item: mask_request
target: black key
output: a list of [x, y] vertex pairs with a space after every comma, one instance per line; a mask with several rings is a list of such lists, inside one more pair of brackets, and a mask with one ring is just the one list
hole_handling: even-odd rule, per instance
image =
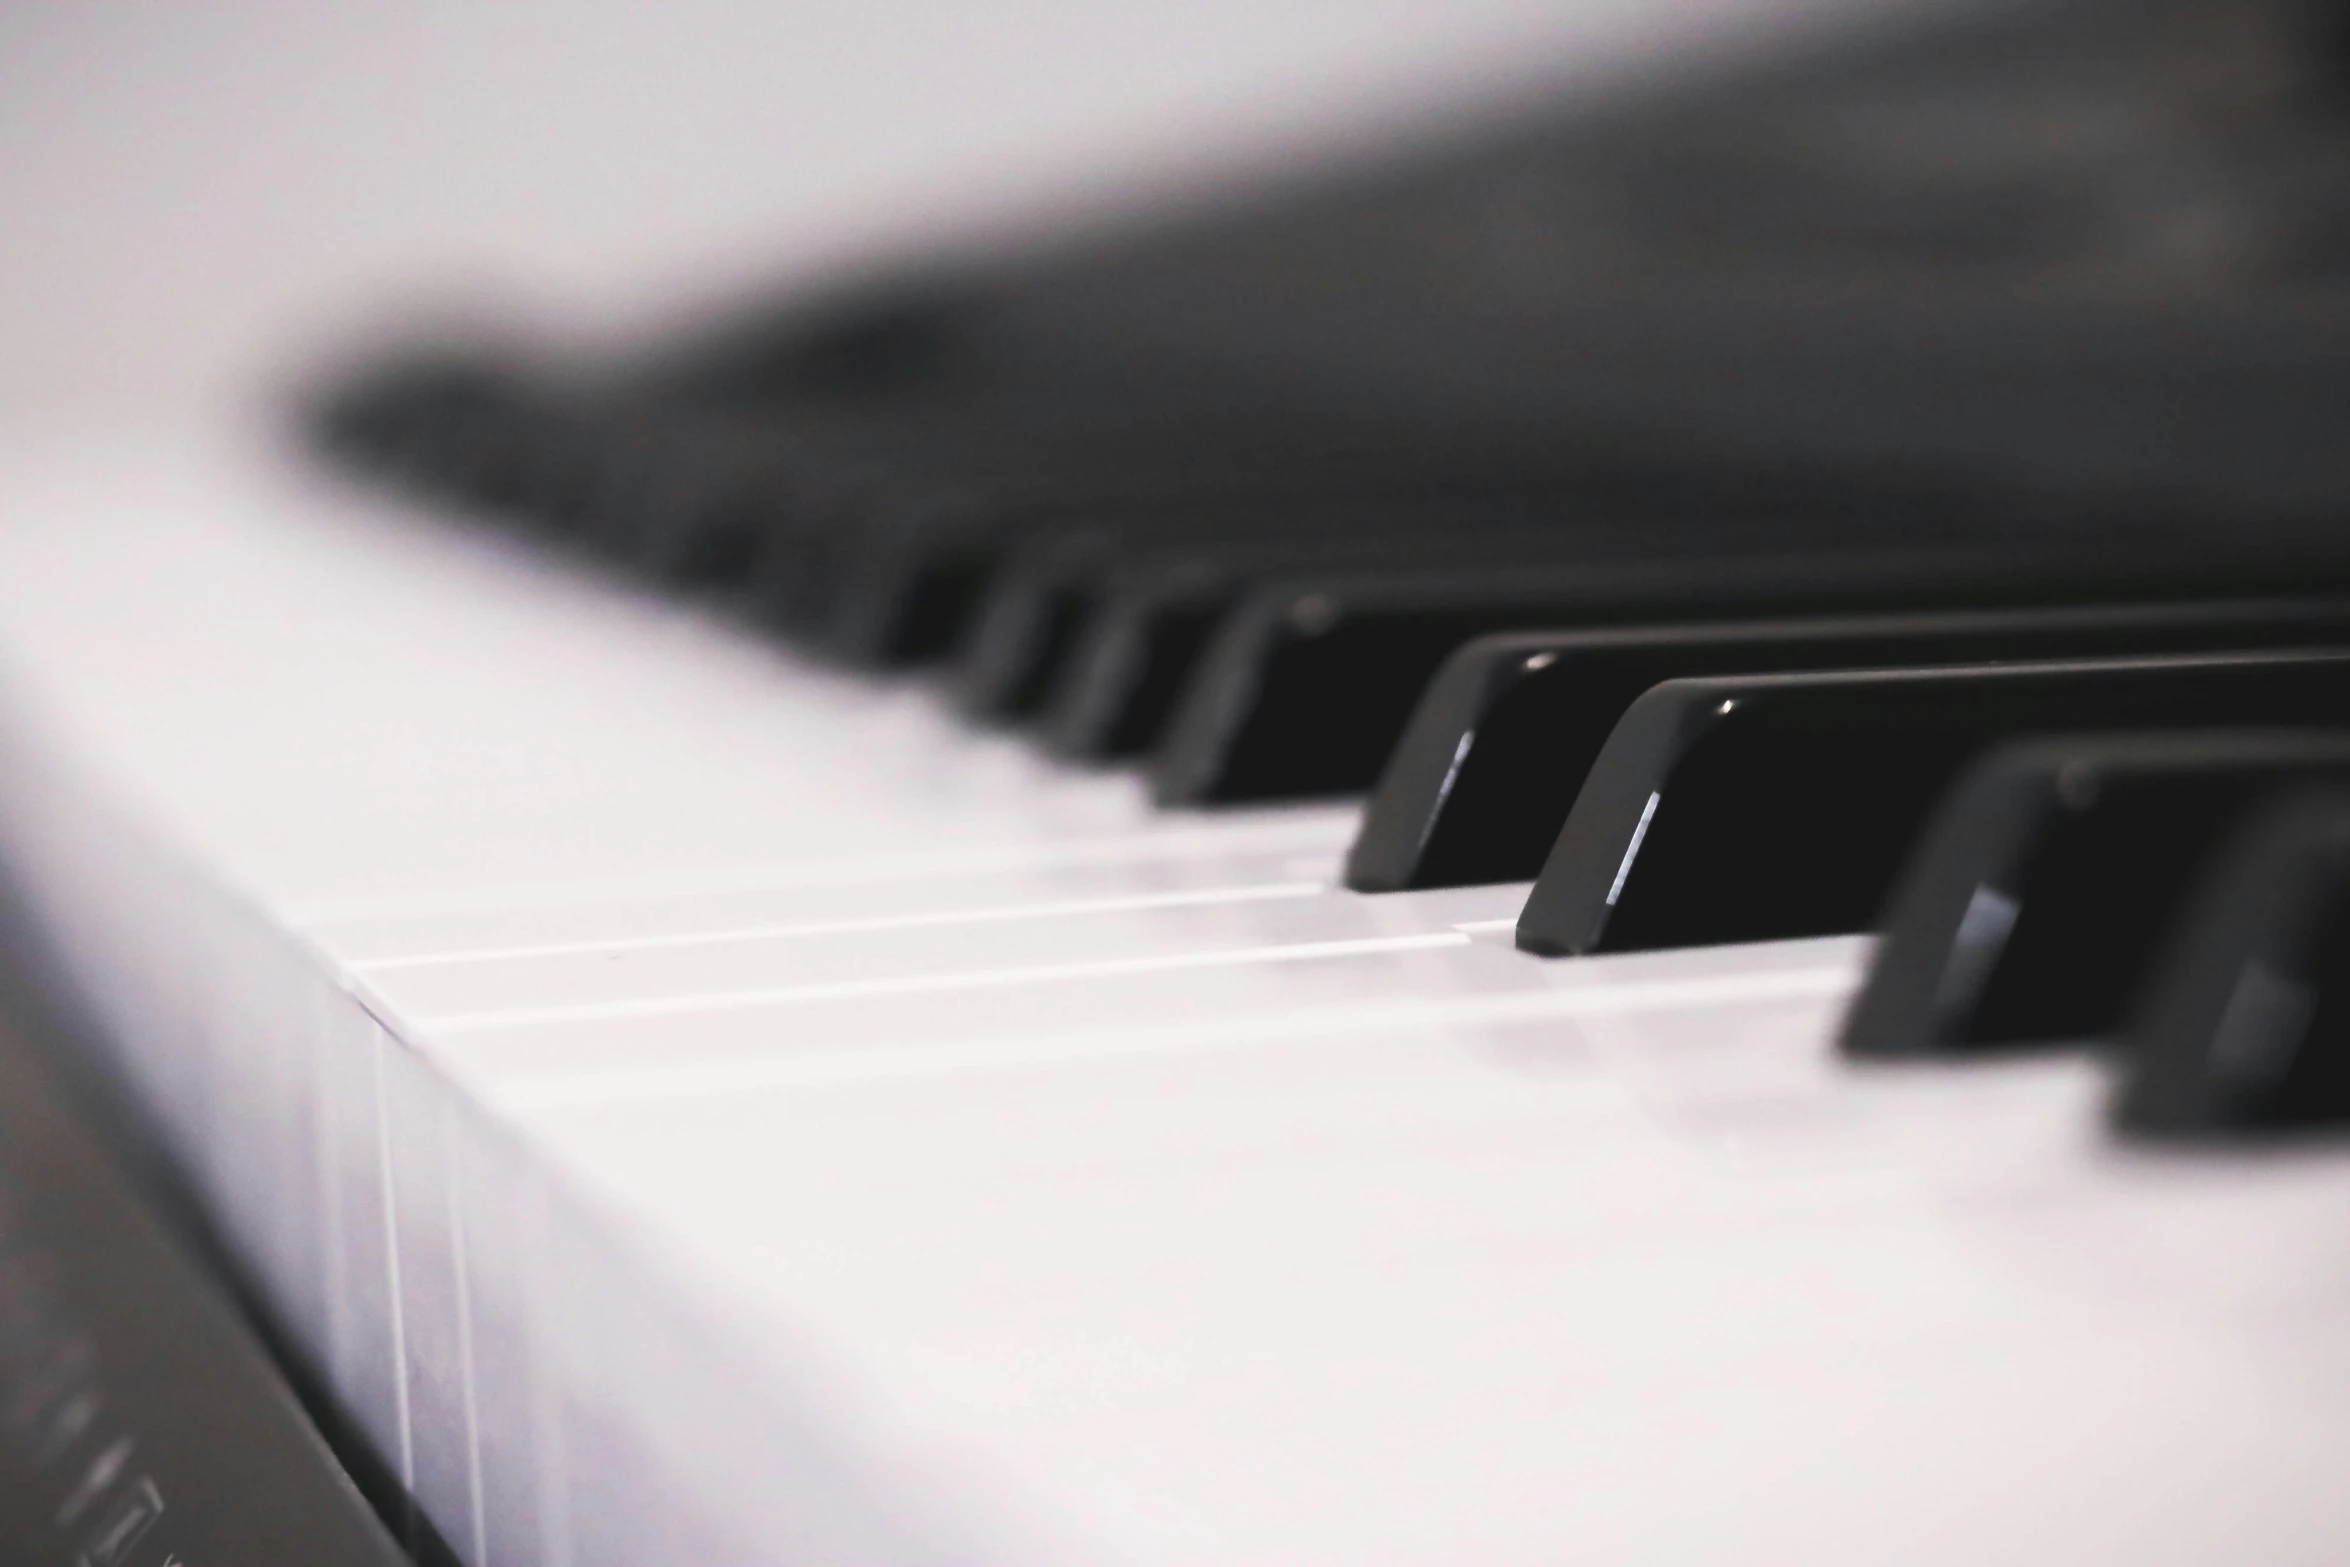
[[1993, 742], [2039, 731], [2121, 731], [2161, 724], [2309, 726], [2350, 711], [2350, 651], [2281, 652], [1704, 678], [1664, 682], [1633, 704], [1597, 759], [1519, 920], [1520, 947], [1551, 955], [1779, 939], [1861, 931], [1871, 924], [1932, 806], [1964, 765]]
[[[1833, 489], [1788, 475], [1738, 474], [1689, 466], [1671, 472], [1582, 459], [1575, 469], [1536, 474], [1522, 461], [1485, 473], [1420, 475], [1414, 483], [1383, 478], [1374, 493], [1310, 495], [1273, 500], [1239, 496], [1207, 508], [1193, 501], [1032, 529], [1008, 550], [951, 680], [957, 702], [973, 714], [1014, 717], [1036, 711], [1060, 683], [1089, 626], [1117, 593], [1137, 591], [1138, 574], [1177, 553], [1189, 578], [1220, 581], [1230, 603], [1252, 582], [1295, 572], [1410, 562], [1449, 567], [1544, 552], [1579, 553], [1601, 541], [1611, 554], [1669, 553], [1772, 540], [1881, 544], [1895, 516], [1915, 530], [1953, 527], [1939, 512], [1964, 497], [1900, 494], [1848, 484]], [[1103, 754], [1072, 730], [1065, 743], [1072, 756]], [[1682, 543], [1658, 542], [1661, 529]]]
[[[1279, 576], [1286, 564], [1349, 552], [1283, 541], [1246, 543], [1218, 540], [1159, 548], [1113, 564], [1090, 586], [1073, 641], [1044, 707], [1039, 737], [1049, 751], [1068, 760], [1093, 762], [1144, 757], [1160, 743], [1212, 637], [1252, 583]], [[1587, 525], [1557, 529], [1556, 536], [1536, 542], [1520, 536], [1512, 553], [1532, 547], [1557, 555], [1579, 556], [1607, 530]], [[1383, 565], [1358, 564], [1353, 572], [1393, 576], [1398, 568], [1391, 562]], [[1401, 568], [1415, 579], [1427, 573], [1425, 564]], [[1439, 555], [1447, 548], [1441, 542], [1423, 547]]]
[[1841, 1048], [1858, 1057], [1907, 1057], [2102, 1038], [2120, 1028], [2150, 969], [2153, 955], [2211, 849], [2253, 798], [2284, 782], [2350, 779], [2350, 733], [2222, 731], [2032, 740], [2002, 746], [1972, 765], [1937, 809], [1886, 907], [1869, 976], [1842, 1028]]
[[2113, 1111], [2119, 1126], [2135, 1134], [2166, 1139], [2227, 1139], [2350, 1124], [2350, 885], [2350, 791], [2290, 794], [2255, 813], [2220, 851], [2210, 877], [2169, 942], [2118, 1052], [2123, 1074]]
[[2300, 590], [2311, 580], [2340, 580], [2344, 542], [2328, 535], [2285, 550], [2259, 539], [2236, 552], [2149, 526], [2136, 531], [2052, 525], [2038, 534], [1996, 540], [1903, 544], [1896, 529], [1880, 547], [1747, 554], [1728, 549], [1688, 559], [1542, 569], [1298, 579], [1257, 588], [1221, 622], [1153, 763], [1154, 794], [1164, 804], [1203, 805], [1363, 792], [1376, 782], [1420, 695], [1445, 658], [1474, 636], [1544, 624], [1578, 627], [1738, 616], [1819, 614], [1891, 606], [2021, 605]]
[[1360, 468], [1366, 486], [1380, 473], [1356, 457], [1367, 436], [1275, 419], [1256, 429], [1114, 416], [1085, 426], [1004, 415], [974, 421], [918, 408], [897, 417], [802, 411], [740, 416], [746, 429], [767, 431], [762, 488], [773, 500], [762, 520], [748, 594], [757, 617], [848, 662], [889, 666], [929, 662], [960, 645], [992, 570], [1026, 535], [1082, 523], [1106, 523], [1296, 491], [1312, 494]]
[[[699, 581], [754, 570], [784, 602], [777, 614], [853, 655], [911, 658], [954, 645], [995, 560], [1034, 515], [1194, 440], [1192, 426], [1258, 431], [1257, 453], [1295, 455], [1301, 429], [1375, 428], [1348, 459], [1370, 464], [1474, 430], [1489, 449], [1622, 436], [1714, 465], [1748, 452], [1849, 476], [1920, 473], [2000, 492], [2024, 483], [2104, 496], [2200, 495], [2224, 518], [2338, 515], [2350, 464], [2330, 413], [2350, 381], [2350, 333], [2322, 295], [2340, 269], [2332, 214], [2345, 122], [2324, 107], [2342, 77], [2331, 6], [2270, 0], [2254, 27], [2265, 58], [2222, 114], [2177, 113], [2179, 30], [2167, 7], [2019, 6], [1902, 27], [1596, 106], [1573, 94], [1551, 114], [1511, 114], [1365, 172], [1336, 165], [1272, 202], [1253, 195], [1123, 233], [1085, 232], [995, 265], [907, 267], [874, 287], [743, 313], [658, 359], [536, 379], [587, 392], [585, 428], [515, 442], [465, 415], [428, 440], [481, 491], [592, 518], [598, 539], [647, 542], [669, 572]], [[794, 454], [745, 490], [635, 434], [735, 414], [765, 419]], [[344, 446], [391, 451], [476, 392], [426, 373], [328, 415]], [[2110, 156], [2073, 157], [2016, 134], [2018, 103], [2087, 103], [2112, 133]], [[2182, 212], [2216, 243], [2177, 245]], [[1953, 179], [1948, 147], [1984, 152]], [[798, 453], [810, 420], [833, 433]], [[1038, 475], [1093, 474], [1072, 489]]]
[[1049, 752], [1070, 761], [1099, 762], [1142, 757], [1158, 744], [1217, 625], [1227, 613], [1236, 589], [1225, 562], [1188, 553], [1151, 556], [1120, 567], [1104, 581], [1098, 600], [1086, 614], [1046, 704], [1037, 736]]
[[[1403, 627], [1407, 649], [1449, 647], [1463, 618], [1481, 627], [1527, 590], [1572, 594], [1586, 617], [1596, 621], [1641, 618], [1659, 601], [1683, 603], [1690, 587], [1712, 581], [1737, 594], [1769, 586], [1834, 551], [1899, 555], [1884, 519], [1715, 515], [1709, 518], [1575, 523], [1517, 534], [1504, 530], [1424, 545], [1366, 551], [1358, 562], [1317, 573], [1321, 588], [1300, 596], [1293, 615], [1326, 616], [1340, 587], [1357, 610], [1435, 608], [1434, 616]], [[1072, 760], [1101, 761], [1144, 755], [1161, 745], [1207, 651], [1254, 591], [1278, 589], [1303, 562], [1295, 545], [1218, 545], [1165, 549], [1119, 565], [1105, 576], [1048, 706], [1041, 735], [1049, 749]], [[1393, 701], [1400, 712], [1373, 720], [1346, 742], [1371, 759], [1351, 762], [1324, 745], [1318, 760], [1362, 775], [1352, 783], [1280, 784], [1271, 794], [1354, 792], [1371, 782], [1409, 708], [1411, 686], [1421, 678], [1415, 661], [1398, 680], [1381, 663], [1354, 665], [1337, 706], [1315, 709], [1310, 721], [1336, 729], [1360, 721], [1365, 699]], [[1937, 554], [1927, 580], [1938, 585], [1945, 557]], [[1313, 730], [1274, 737], [1313, 744]], [[1237, 758], [1245, 781], [1251, 759]]]
[[550, 379], [453, 363], [413, 365], [349, 389], [320, 413], [321, 439], [344, 456], [483, 517], [677, 583], [739, 575], [767, 514], [744, 497], [770, 502], [784, 456], [774, 430], [562, 386]]
[[413, 491], [457, 502], [481, 515], [535, 523], [558, 456], [571, 450], [569, 412], [543, 387], [514, 369], [453, 358], [404, 362], [345, 390], [320, 413], [320, 438], [339, 455]]
[[[885, 482], [848, 496], [814, 530], [831, 556], [820, 572], [823, 612], [810, 628], [824, 650], [856, 663], [907, 664], [944, 656], [968, 635], [992, 572], [1029, 536], [1074, 524], [1126, 525], [1155, 513], [1214, 517], [1279, 508], [1338, 509], [1351, 503], [1390, 506], [1413, 494], [1459, 490], [1500, 494], [1558, 486], [1574, 465], [1551, 452], [1497, 449], [1493, 442], [1455, 441], [1442, 431], [1337, 426], [1293, 419], [1241, 430], [1194, 425], [1095, 432], [1055, 431], [919, 467], [900, 459]], [[807, 568], [779, 558], [773, 569], [787, 575]]]
[[1585, 484], [1606, 466], [1545, 441], [1448, 430], [1434, 421], [1339, 419], [1221, 397], [1207, 407], [1178, 383], [1114, 386], [1115, 396], [1086, 397], [1084, 373], [1069, 384], [988, 396], [988, 382], [844, 397], [806, 386], [787, 397], [716, 396], [697, 384], [566, 388], [553, 379], [429, 364], [378, 377], [332, 403], [320, 418], [324, 438], [343, 451], [387, 453], [442, 493], [527, 520], [536, 528], [671, 583], [745, 583], [762, 616], [856, 662], [915, 663], [954, 647], [971, 603], [997, 555], [1033, 528], [1211, 507], [1353, 496], [1385, 505], [1428, 488], [1508, 489], [1512, 475], [1574, 475]]
[[1445, 495], [1279, 502], [1239, 499], [1211, 508], [1190, 501], [1084, 525], [1038, 528], [1012, 547], [992, 576], [985, 601], [949, 680], [950, 694], [963, 710], [976, 716], [1011, 718], [1037, 713], [1052, 694], [1101, 603], [1142, 568], [1174, 551], [1218, 555], [1228, 577], [1251, 560], [1259, 572], [1316, 565], [1457, 559], [1465, 554], [1582, 531], [1590, 502], [1569, 492], [1478, 493], [1467, 488]]
[[1943, 663], [1989, 658], [2046, 658], [2321, 643], [2350, 633], [2350, 600], [2256, 600], [1982, 611], [1651, 627], [1616, 631], [1534, 632], [1483, 637], [1454, 652], [1430, 684], [1380, 777], [1347, 863], [1347, 886], [1371, 892], [1523, 880], [1536, 876], [1601, 745], [1630, 701], [1661, 680], [1698, 675]]
[[549, 441], [538, 506], [545, 526], [601, 557], [667, 585], [735, 590], [749, 578], [761, 553], [794, 515], [806, 453], [794, 453], [770, 431], [637, 418], [572, 433], [566, 450]]

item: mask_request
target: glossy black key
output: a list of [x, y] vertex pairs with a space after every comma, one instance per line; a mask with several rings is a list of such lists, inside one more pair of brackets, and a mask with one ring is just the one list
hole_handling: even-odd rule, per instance
[[1474, 636], [1536, 625], [1584, 627], [1711, 618], [1812, 615], [1873, 609], [2042, 604], [2155, 597], [2213, 597], [2291, 591], [2346, 575], [2312, 549], [2273, 552], [2259, 542], [2235, 551], [2149, 525], [2142, 528], [2058, 527], [1991, 540], [1905, 544], [1895, 528], [1880, 547], [1747, 553], [1731, 548], [1693, 552], [1691, 558], [1546, 569], [1297, 579], [1256, 588], [1220, 624], [1153, 763], [1154, 794], [1163, 804], [1216, 804], [1363, 792], [1375, 783], [1423, 690], [1445, 658]]
[[2350, 780], [2350, 732], [2219, 731], [2031, 740], [2001, 746], [1970, 767], [1935, 812], [1882, 915], [1870, 975], [1846, 1018], [1840, 1044], [1855, 1057], [1899, 1058], [2102, 1038], [2119, 1028], [2149, 973], [2156, 949], [2212, 849], [2252, 799], [2283, 783]]
[[[955, 698], [970, 713], [1002, 717], [1033, 713], [1054, 692], [1091, 626], [1118, 594], [1134, 592], [1154, 563], [1179, 554], [1188, 581], [1219, 581], [1229, 603], [1251, 584], [1284, 573], [1410, 563], [1446, 568], [1544, 553], [1688, 553], [1768, 539], [1817, 547], [1825, 540], [1880, 544], [1896, 518], [1921, 531], [1954, 526], [1937, 509], [1952, 502], [1847, 485], [1836, 491], [1783, 476], [1713, 474], [1701, 468], [1633, 472], [1588, 459], [1577, 472], [1534, 473], [1522, 461], [1484, 473], [1383, 480], [1373, 493], [1309, 495], [1269, 500], [1237, 495], [1209, 507], [1190, 501], [1032, 528], [1006, 551], [950, 680]], [[1066, 747], [1071, 755], [1101, 755], [1072, 725]]]
[[2169, 1140], [2232, 1139], [2350, 1125], [2350, 917], [2350, 792], [2290, 793], [2255, 814], [2220, 852], [2207, 881], [2169, 942], [2116, 1055], [2122, 1072], [2114, 1109], [2116, 1123], [2133, 1134]]
[[2045, 731], [2121, 731], [2163, 724], [2311, 726], [2350, 712], [2350, 652], [2279, 652], [1686, 679], [1662, 683], [1633, 704], [1597, 759], [1519, 920], [1520, 947], [1549, 955], [1777, 939], [1861, 931], [1872, 923], [1933, 805], [1965, 765], [1993, 742]]
[[[1376, 608], [1397, 618], [1383, 628], [1362, 626], [1385, 657], [1337, 667], [1348, 679], [1333, 705], [1309, 704], [1307, 728], [1273, 734], [1274, 743], [1317, 748], [1321, 777], [1252, 784], [1251, 736], [1241, 735], [1236, 788], [1264, 787], [1267, 796], [1357, 791], [1369, 784], [1409, 709], [1423, 657], [1432, 666], [1468, 625], [1482, 628], [1531, 590], [1556, 610], [1563, 594], [1592, 622], [1651, 618], [1658, 603], [1680, 604], [1710, 583], [1733, 594], [1761, 591], [1828, 558], [1823, 570], [1832, 574], [1863, 554], [1876, 561], [1910, 552], [1932, 562], [1924, 579], [1939, 586], [1949, 557], [1930, 544], [1911, 550], [1884, 542], [1893, 531], [1883, 519], [1716, 515], [1709, 518], [1578, 523], [1521, 535], [1504, 530], [1419, 546], [1360, 551], [1355, 563], [1300, 577], [1294, 546], [1215, 545], [1165, 549], [1119, 565], [1107, 574], [1047, 708], [1042, 738], [1057, 755], [1088, 762], [1141, 756], [1161, 745], [1211, 646], [1228, 638], [1252, 596], [1311, 579], [1318, 587], [1295, 596], [1286, 614], [1328, 631], [1341, 594], [1357, 615]], [[1213, 769], [1222, 732], [1211, 727], [1187, 743], [1207, 747], [1197, 765]], [[1328, 676], [1330, 667], [1283, 670], [1289, 679]], [[1331, 748], [1324, 732], [1340, 734], [1352, 755]], [[1210, 791], [1195, 804], [1249, 797]], [[1397, 711], [1364, 713], [1365, 701], [1386, 702]]]
[[1347, 886], [1369, 892], [1523, 880], [1537, 875], [1600, 745], [1630, 702], [1661, 680], [1698, 675], [2309, 644], [2350, 637], [2350, 600], [2292, 599], [2041, 608], [1645, 627], [1620, 631], [1534, 632], [1478, 638], [1452, 655], [1429, 685], [1380, 777], [1347, 862]]
[[1479, 492], [1465, 487], [1452, 494], [1264, 502], [1241, 498], [1211, 508], [1192, 503], [1145, 509], [1115, 520], [1036, 529], [1010, 549], [992, 577], [984, 603], [948, 682], [956, 704], [976, 717], [1015, 718], [1034, 714], [1048, 702], [1102, 604], [1169, 553], [1217, 557], [1235, 595], [1240, 574], [1331, 565], [1460, 560], [1466, 554], [1560, 545], [1601, 525], [1588, 499], [1571, 490]]
[[[1856, 486], [1923, 474], [1929, 488], [2204, 497], [2229, 533], [2271, 516], [2334, 518], [2350, 485], [2350, 456], [2330, 414], [2350, 384], [2350, 335], [2320, 286], [2337, 271], [2327, 171], [2342, 164], [2342, 120], [2321, 108], [2339, 77], [2330, 6], [2274, 0], [2253, 27], [2263, 58], [2311, 66], [2250, 71], [2226, 114], [2178, 113], [2178, 28], [2159, 7], [2014, 6], [1802, 49], [1768, 67], [1499, 118], [1367, 172], [1344, 158], [1276, 201], [1255, 192], [1126, 231], [1044, 236], [1015, 259], [944, 268], [922, 260], [742, 312], [634, 363], [541, 364], [510, 352], [514, 375], [588, 417], [547, 444], [490, 428], [513, 406], [431, 368], [345, 399], [322, 419], [344, 450], [439, 451], [467, 486], [579, 517], [622, 559], [636, 540], [673, 576], [726, 579], [749, 568], [780, 602], [775, 615], [852, 656], [914, 658], [954, 645], [997, 559], [1041, 508], [1112, 491], [1119, 476], [1226, 467], [1234, 444], [1278, 467], [1337, 427], [1365, 431], [1317, 483], [1410, 451], [1466, 445], [1540, 467], [1566, 438], [1603, 450], [1634, 433], [1662, 468], [1739, 469], [1754, 452]], [[700, 472], [708, 456], [635, 436], [731, 417], [766, 421], [787, 456], [748, 485]], [[2098, 104], [2112, 154], [2083, 159], [2012, 134], [2021, 102]], [[2224, 242], [2179, 248], [2177, 191]], [[1951, 179], [1949, 146], [2005, 149]], [[450, 441], [410, 439], [462, 404]]]

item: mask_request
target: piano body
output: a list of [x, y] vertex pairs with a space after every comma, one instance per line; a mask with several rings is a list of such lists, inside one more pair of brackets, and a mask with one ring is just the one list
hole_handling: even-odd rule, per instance
[[[2339, 222], [2350, 174], [2317, 7], [1997, 6], [1674, 93], [1605, 103], [1250, 207], [753, 313], [619, 365], [465, 344], [338, 382], [305, 425], [14, 439], [0, 463], [0, 835], [14, 924], [300, 1371], [393, 1483], [409, 1549], [478, 1567], [705, 1562], [2334, 1562], [2350, 1539], [2350, 1163], [2321, 1135], [2345, 1113], [2333, 975], [2350, 595]], [[1421, 856], [1480, 747], [1583, 667], [1622, 696], [1485, 875]], [[2159, 901], [2174, 945], [2115, 969], [2097, 1026], [1993, 1027], [2042, 992], [1961, 990], [2013, 950], [2063, 952]], [[1999, 843], [2087, 845], [2039, 880], [1970, 876]]]

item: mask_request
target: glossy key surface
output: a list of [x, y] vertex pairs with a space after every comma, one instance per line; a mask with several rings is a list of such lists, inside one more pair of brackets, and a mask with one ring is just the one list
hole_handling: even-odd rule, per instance
[[2350, 990], [2342, 982], [2350, 957], [2350, 793], [2332, 789], [2281, 790], [2227, 841], [2159, 959], [2158, 976], [2118, 1044], [2122, 1075], [2113, 1111], [2120, 1126], [2146, 1138], [2219, 1141], [2350, 1126]]
[[1453, 655], [1431, 684], [1380, 777], [1347, 864], [1349, 886], [1376, 891], [1526, 879], [1538, 873], [1590, 765], [1627, 704], [1660, 680], [1691, 675], [1939, 662], [1968, 657], [2022, 657], [2270, 645], [2321, 640], [2350, 628], [2350, 601], [2284, 600], [2097, 606], [1680, 625], [1614, 631], [1517, 633], [1477, 639]]
[[[1558, 583], [1586, 614], [1603, 620], [1641, 613], [1657, 583], [1752, 565], [1767, 574], [1801, 569], [1791, 563], [1844, 552], [1931, 549], [1895, 543], [1889, 521], [1728, 514], [1635, 518], [1566, 510], [1546, 526], [1499, 525], [1362, 541], [1218, 538], [1159, 545], [1115, 562], [1099, 579], [1042, 718], [1042, 739], [1056, 755], [1087, 761], [1130, 758], [1180, 747], [1188, 760], [1159, 759], [1159, 768], [1223, 766], [1234, 775], [1223, 786], [1260, 790], [1267, 798], [1353, 791], [1375, 773], [1361, 753], [1384, 750], [1399, 720], [1389, 713], [1421, 679], [1426, 649], [1450, 646], [1460, 628], [1513, 614], [1529, 587]], [[1316, 754], [1319, 770], [1306, 775], [1251, 750], [1245, 733], [1228, 759], [1188, 753], [1218, 744], [1213, 724], [1179, 740], [1170, 729], [1187, 704], [1289, 700], [1298, 681], [1321, 684], [1303, 696], [1304, 728], [1285, 728], [1275, 743]], [[1331, 661], [1273, 661], [1260, 670], [1245, 661], [1278, 647], [1255, 638], [1255, 599], [1266, 593], [1293, 597], [1287, 629], [1324, 637], [1354, 616]], [[1368, 616], [1405, 613], [1374, 627]]]
[[1897, 1057], [2105, 1037], [2123, 1023], [2150, 977], [2156, 952], [2219, 840], [2252, 799], [2285, 784], [2350, 777], [2350, 733], [2184, 732], [2018, 742], [1986, 755], [1953, 786], [1927, 826], [1880, 919], [1877, 955], [1842, 1036], [1843, 1049], [1857, 1056]]
[[2350, 652], [2273, 652], [1676, 680], [1661, 684], [1632, 705], [1596, 761], [1517, 925], [1522, 947], [1552, 954], [1736, 942], [1867, 929], [1932, 807], [1960, 770], [1990, 743], [2042, 730], [2140, 729], [2151, 723], [2327, 723], [2350, 699]]

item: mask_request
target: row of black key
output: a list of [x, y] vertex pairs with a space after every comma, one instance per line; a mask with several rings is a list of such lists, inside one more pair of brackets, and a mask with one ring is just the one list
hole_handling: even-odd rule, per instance
[[[2301, 592], [2312, 576], [2350, 579], [2350, 540], [2285, 518], [2220, 532], [2122, 507], [2083, 516], [1936, 480], [1904, 485], [1568, 447], [1555, 436], [1290, 409], [1231, 412], [1105, 396], [1106, 413], [998, 367], [974, 389], [945, 374], [880, 396], [813, 393], [779, 370], [766, 390], [625, 383], [589, 392], [479, 372], [399, 373], [353, 389], [328, 410], [327, 433], [345, 453], [657, 578], [694, 581], [830, 656], [883, 667], [943, 661], [951, 690], [975, 716], [1031, 723], [1051, 750], [1073, 760], [1139, 762], [1165, 804], [1217, 804], [1363, 793], [1379, 776], [1424, 685], [1464, 639], [1530, 625], [1643, 626], [1677, 621]], [[2210, 637], [2155, 629], [2090, 645], [2131, 651], [2214, 645]]]
[[1529, 951], [1567, 953], [1822, 934], [1868, 927], [1943, 789], [1984, 748], [2017, 733], [2230, 724], [2325, 726], [2349, 710], [2350, 624], [2350, 546], [2331, 529], [2272, 517], [2218, 529], [2121, 506], [2076, 513], [2019, 498], [1594, 455], [1528, 436], [1119, 395], [1089, 407], [1076, 378], [1005, 376], [997, 365], [973, 384], [894, 372], [886, 396], [793, 372], [748, 389], [640, 380], [590, 391], [472, 372], [397, 375], [355, 388], [329, 409], [324, 432], [346, 455], [653, 578], [698, 585], [826, 655], [879, 667], [938, 663], [957, 702], [976, 717], [1026, 724], [1063, 757], [1145, 764], [1161, 803], [1196, 806], [1374, 792], [1347, 879], [1364, 892], [1537, 877], [1519, 932]]

